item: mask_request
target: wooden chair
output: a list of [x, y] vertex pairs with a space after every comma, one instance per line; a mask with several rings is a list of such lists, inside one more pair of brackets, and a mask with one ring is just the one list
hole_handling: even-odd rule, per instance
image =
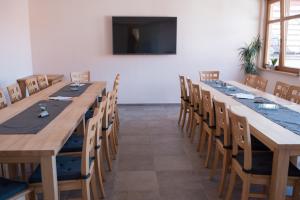
[[47, 75], [41, 75], [37, 76], [38, 85], [40, 90], [47, 89], [45, 88], [49, 87], [49, 83], [48, 80]]
[[[100, 152], [100, 150], [102, 146], [102, 125], [105, 108], [106, 103], [106, 99], [104, 98], [103, 97], [102, 101], [94, 111], [93, 113], [93, 117], [96, 117], [98, 120], [97, 133], [96, 137], [95, 150], [95, 169], [97, 177], [99, 181], [100, 191], [103, 198], [105, 195], [103, 183], [104, 175], [104, 171], [102, 155], [102, 149]], [[79, 133], [73, 133], [69, 139], [67, 141], [61, 150], [59, 154], [60, 155], [65, 155], [69, 156], [80, 155], [82, 154], [85, 133], [77, 134]], [[88, 130], [87, 128], [83, 130]]]
[[245, 77], [245, 79], [244, 84], [253, 88], [257, 87], [256, 86], [256, 77], [258, 76], [251, 74], [247, 74]]
[[71, 72], [70, 74], [71, 82], [75, 82], [82, 83], [90, 82], [90, 71], [86, 71], [82, 72]]
[[2, 177], [0, 177], [0, 199], [16, 200], [20, 199], [24, 199], [28, 200], [35, 199], [34, 195], [31, 189], [28, 188], [28, 184], [26, 182], [22, 182], [10, 180]]
[[199, 73], [200, 77], [200, 81], [206, 81], [219, 80], [219, 76], [220, 72], [218, 71], [202, 71], [200, 72]]
[[21, 90], [18, 84], [14, 84], [7, 87], [7, 88], [11, 103], [13, 104], [23, 99], [24, 97], [22, 95]]
[[111, 156], [114, 160], [117, 152], [116, 145], [115, 140], [116, 142], [115, 135], [115, 129], [113, 115], [113, 105], [115, 102], [114, 95], [115, 97], [114, 92], [108, 92], [107, 95], [106, 100], [105, 110], [102, 127], [103, 140], [104, 150], [105, 156], [109, 170], [110, 171], [112, 171], [112, 161]]
[[231, 161], [231, 150], [232, 152], [231, 143], [231, 136], [229, 123], [229, 119], [226, 106], [225, 103], [215, 100], [213, 100], [215, 108], [216, 128], [216, 143], [215, 154], [212, 168], [210, 176], [212, 180], [215, 175], [219, 160], [219, 156], [222, 155], [223, 160], [222, 161], [222, 166], [220, 183], [218, 192], [220, 197], [222, 196], [224, 192], [224, 188], [226, 181], [227, 176]]
[[192, 86], [193, 84], [191, 80], [192, 79], [187, 78], [188, 92], [189, 103], [188, 104], [188, 119], [186, 127], [186, 131], [188, 134], [190, 130], [191, 130], [193, 118], [194, 107], [193, 92], [193, 86]]
[[[98, 125], [99, 120], [96, 115], [92, 118], [88, 120], [86, 133], [84, 137], [82, 152], [81, 156], [57, 156], [56, 159], [57, 169], [58, 189], [59, 191], [82, 190], [82, 199], [86, 200], [90, 200], [90, 186], [92, 186], [93, 199], [99, 199], [98, 194], [97, 188], [97, 184], [94, 167], [95, 163], [95, 159], [93, 158], [95, 155], [95, 149], [97, 138]], [[36, 193], [42, 191], [42, 185], [41, 168], [39, 165], [33, 174], [29, 179], [30, 185]]]
[[116, 100], [115, 103], [114, 107], [115, 113], [114, 112], [116, 126], [117, 130], [119, 130], [120, 122], [119, 115], [118, 102], [118, 98], [119, 86], [120, 78], [120, 74], [117, 74], [114, 82], [113, 91], [114, 91], [116, 96], [115, 97]]
[[266, 91], [266, 87], [267, 87], [268, 80], [265, 79], [261, 77], [257, 76], [256, 79], [256, 84], [255, 88], [264, 92]]
[[[229, 114], [231, 126], [231, 130], [233, 137], [232, 148], [233, 146], [232, 153], [233, 157], [232, 158], [231, 171], [229, 187], [227, 191], [226, 200], [230, 200], [232, 198], [232, 194], [236, 180], [237, 175], [242, 179], [243, 185], [242, 191], [242, 195], [241, 199], [245, 200], [251, 197], [254, 198], [262, 198], [267, 199], [269, 190], [268, 188], [270, 184], [272, 171], [273, 153], [271, 152], [252, 152], [250, 130], [248, 122], [246, 117], [239, 116], [232, 111], [229, 111]], [[294, 187], [293, 199], [299, 199], [299, 183], [300, 171], [294, 165], [290, 163], [289, 169], [289, 173], [288, 184]], [[252, 184], [264, 186], [266, 190], [261, 193], [251, 193], [250, 188]]]
[[186, 118], [187, 113], [189, 113], [189, 98], [187, 94], [186, 84], [186, 80], [185, 76], [181, 76], [180, 74], [179, 78], [180, 82], [181, 96], [181, 100], [180, 111], [178, 123], [179, 126], [182, 120], [181, 128], [183, 129], [185, 124]]
[[250, 74], [246, 75], [244, 84], [253, 88], [260, 90], [264, 92], [266, 91], [266, 87], [267, 87], [268, 80], [265, 79], [256, 75], [255, 75]]
[[287, 100], [291, 101], [295, 103], [300, 104], [300, 87], [298, 86], [292, 86], [294, 85], [290, 86], [290, 87], [287, 94]]
[[0, 90], [0, 110], [8, 106], [7, 105], [6, 99], [2, 90]]
[[28, 79], [25, 81], [26, 87], [30, 96], [34, 94], [35, 94], [40, 91], [39, 84], [38, 86], [37, 78], [31, 78], [29, 79]]
[[196, 126], [199, 126], [200, 128], [200, 133], [201, 131], [203, 120], [202, 102], [201, 90], [198, 84], [193, 84], [193, 95], [194, 107], [193, 111], [192, 126], [190, 134], [191, 136], [191, 143], [193, 143], [194, 139]]
[[284, 99], [288, 98], [287, 97], [287, 96], [289, 89], [290, 85], [279, 81], [277, 81], [276, 84], [276, 86], [275, 86], [273, 94], [276, 96], [280, 97]]
[[202, 96], [203, 110], [203, 123], [200, 140], [198, 146], [197, 150], [201, 152], [202, 154], [205, 144], [206, 138], [208, 138], [208, 145], [206, 158], [205, 163], [205, 167], [209, 167], [209, 161], [211, 157], [211, 153], [212, 151], [214, 138], [216, 129], [215, 128], [215, 116], [214, 109], [212, 101], [211, 92], [203, 89], [201, 91]]

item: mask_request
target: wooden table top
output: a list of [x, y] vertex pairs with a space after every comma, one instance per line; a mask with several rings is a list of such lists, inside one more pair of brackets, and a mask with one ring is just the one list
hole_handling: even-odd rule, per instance
[[[73, 102], [51, 122], [43, 129], [39, 133], [35, 134], [19, 135], [21, 134], [13, 135], [0, 135], [0, 156], [31, 156], [52, 155], [56, 155], [77, 126], [83, 118], [85, 113], [88, 109], [95, 101], [96, 97], [101, 94], [102, 90], [106, 88], [106, 82], [94, 82], [81, 96], [73, 98]], [[16, 115], [37, 102], [41, 100], [47, 100], [49, 96], [69, 83], [67, 82], [61, 82], [37, 93], [3, 109], [0, 112], [0, 123], [2, 123]]]
[[[202, 82], [198, 84], [204, 89], [211, 91], [213, 97], [218, 100], [224, 102], [234, 111], [238, 114], [242, 116], [246, 116], [250, 125], [251, 133], [257, 138], [265, 144], [272, 150], [279, 148], [287, 148], [295, 150], [295, 155], [298, 155], [300, 152], [300, 136], [277, 124], [268, 119], [246, 106], [237, 101], [232, 97], [228, 96], [209, 86]], [[296, 111], [300, 112], [300, 106], [298, 105], [275, 96], [249, 87], [237, 82], [233, 81], [229, 81], [227, 82], [247, 91], [251, 92], [258, 96], [271, 100], [277, 103], [290, 108]]]

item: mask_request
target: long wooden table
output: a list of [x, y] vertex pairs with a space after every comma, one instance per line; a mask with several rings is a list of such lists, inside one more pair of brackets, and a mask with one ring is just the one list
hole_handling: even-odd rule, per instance
[[[246, 116], [250, 125], [251, 134], [252, 134], [267, 146], [274, 152], [271, 182], [270, 195], [270, 200], [280, 200], [285, 199], [285, 194], [287, 182], [289, 161], [292, 156], [300, 156], [300, 136], [288, 130], [266, 118], [253, 110], [235, 100], [230, 96], [224, 94], [202, 82], [198, 84], [204, 89], [211, 91], [213, 97], [219, 100], [224, 102], [234, 111], [242, 116]], [[234, 81], [227, 81], [232, 85], [236, 86], [240, 88], [253, 93], [258, 96], [266, 98], [284, 106], [288, 107], [293, 110], [300, 112], [300, 106], [291, 102], [267, 93], [256, 90]]]
[[[36, 134], [30, 134], [22, 135], [18, 134], [14, 135], [0, 135], [0, 163], [40, 163], [42, 172], [43, 189], [44, 199], [49, 200], [57, 200], [58, 198], [57, 178], [56, 169], [56, 156], [57, 154], [78, 125], [84, 118], [85, 113], [94, 102], [97, 96], [101, 95], [106, 86], [106, 82], [94, 82], [81, 96], [73, 98], [73, 102], [42, 130]], [[2, 123], [9, 119], [41, 100], [47, 100], [49, 96], [69, 83], [65, 82], [60, 82], [36, 94], [26, 98], [0, 111], [0, 123]]]

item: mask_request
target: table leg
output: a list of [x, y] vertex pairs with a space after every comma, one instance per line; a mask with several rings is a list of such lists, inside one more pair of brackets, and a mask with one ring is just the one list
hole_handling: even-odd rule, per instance
[[289, 163], [290, 156], [288, 151], [284, 149], [277, 149], [274, 151], [273, 160], [272, 175], [271, 179], [270, 198], [272, 200], [280, 200], [285, 199], [286, 188], [287, 184], [288, 173]]
[[57, 176], [56, 161], [56, 157], [54, 156], [49, 156], [45, 157], [42, 157], [41, 160], [42, 181], [43, 187], [43, 191], [44, 199], [47, 200], [58, 200], [58, 191]]

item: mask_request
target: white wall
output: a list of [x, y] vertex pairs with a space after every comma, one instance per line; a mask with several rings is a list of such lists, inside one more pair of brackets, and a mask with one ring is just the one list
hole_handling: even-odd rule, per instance
[[[68, 76], [69, 71], [91, 70], [93, 80], [107, 80], [111, 82], [117, 72], [121, 73], [120, 96], [120, 103], [173, 103], [179, 101], [179, 87], [178, 74], [185, 74], [198, 81], [198, 70], [221, 69], [223, 79], [232, 79], [237, 80], [242, 79], [237, 53], [237, 49], [257, 35], [259, 27], [259, 0], [136, 0], [33, 0], [29, 0], [32, 49], [33, 59], [33, 68], [35, 73], [63, 73]], [[112, 36], [111, 17], [116, 15], [135, 16], [178, 16], [178, 28], [177, 55], [141, 56], [112, 56]]]
[[275, 72], [263, 71], [259, 74], [263, 77], [268, 80], [268, 83], [266, 91], [270, 93], [273, 93], [277, 80], [278, 81], [284, 82], [292, 85], [296, 85], [300, 86], [300, 77], [298, 76], [294, 76], [290, 75], [282, 74], [278, 72]]
[[31, 51], [30, 40], [29, 21], [28, 4], [27, 0], [0, 0], [0, 87], [5, 91], [6, 86], [15, 82], [17, 78], [20, 78], [32, 74], [32, 66]]

